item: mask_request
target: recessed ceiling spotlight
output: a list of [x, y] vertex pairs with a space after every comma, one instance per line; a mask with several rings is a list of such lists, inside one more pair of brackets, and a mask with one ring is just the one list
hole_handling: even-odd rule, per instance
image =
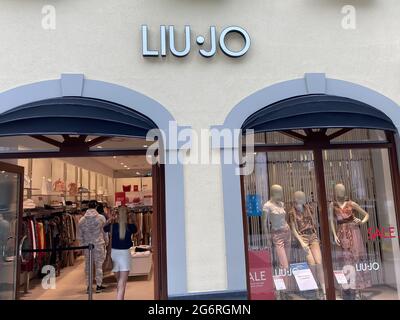
[[99, 145], [97, 147], [98, 149], [102, 149], [103, 147]]
[[122, 162], [119, 164], [124, 165], [124, 163]]
[[130, 170], [132, 168], [129, 167], [126, 169]]
[[140, 172], [136, 172], [136, 175], [140, 175]]
[[118, 157], [114, 156], [113, 155], [113, 159], [116, 159]]
[[126, 165], [123, 166], [126, 168], [128, 168], [128, 166]]
[[149, 146], [147, 145], [143, 145], [144, 148], [147, 148]]

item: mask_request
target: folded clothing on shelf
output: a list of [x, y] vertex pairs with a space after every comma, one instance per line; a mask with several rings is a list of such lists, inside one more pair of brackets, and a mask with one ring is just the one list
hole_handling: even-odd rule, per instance
[[23, 209], [32, 209], [36, 208], [36, 206], [33, 200], [31, 199], [27, 199], [23, 201]]

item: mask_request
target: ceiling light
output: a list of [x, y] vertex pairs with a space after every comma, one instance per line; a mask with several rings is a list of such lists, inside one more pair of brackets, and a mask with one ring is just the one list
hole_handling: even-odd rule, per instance
[[144, 148], [147, 148], [149, 146], [147, 145], [143, 145]]
[[129, 170], [130, 170], [130, 167], [126, 168]]
[[140, 172], [136, 172], [136, 175], [140, 175]]
[[100, 146], [97, 146], [98, 149], [102, 149], [103, 147], [99, 145]]
[[124, 163], [122, 162], [119, 164], [124, 165]]
[[118, 157], [114, 156], [113, 155], [113, 159], [116, 159]]
[[129, 166], [125, 165], [123, 166], [126, 168]]

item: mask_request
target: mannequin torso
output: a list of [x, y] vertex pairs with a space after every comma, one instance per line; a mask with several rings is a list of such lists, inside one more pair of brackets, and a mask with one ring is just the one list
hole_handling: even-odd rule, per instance
[[294, 206], [291, 212], [292, 218], [295, 223], [297, 231], [301, 234], [307, 231], [315, 231], [315, 228], [312, 216], [311, 208], [306, 204], [299, 208]]
[[341, 202], [336, 201], [332, 203], [334, 216], [338, 223], [353, 222], [354, 218], [354, 212], [353, 206], [351, 201], [347, 201]]
[[275, 230], [274, 231], [288, 228], [288, 225], [286, 219], [286, 212], [284, 207], [284, 203], [280, 201], [275, 202], [275, 201], [270, 200], [264, 205], [263, 210], [269, 216], [271, 224], [272, 230]]

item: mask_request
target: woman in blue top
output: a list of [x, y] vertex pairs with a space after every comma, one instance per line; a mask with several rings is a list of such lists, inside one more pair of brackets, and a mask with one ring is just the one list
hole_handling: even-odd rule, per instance
[[137, 232], [137, 228], [135, 224], [129, 222], [128, 215], [128, 211], [126, 207], [122, 206], [118, 210], [118, 216], [114, 217], [107, 221], [106, 225], [104, 227], [104, 232], [111, 232], [112, 236], [112, 245], [111, 256], [113, 263], [113, 271], [117, 280], [117, 300], [124, 300], [125, 291], [129, 273], [130, 273], [132, 260], [130, 250], [133, 245], [131, 236]]

